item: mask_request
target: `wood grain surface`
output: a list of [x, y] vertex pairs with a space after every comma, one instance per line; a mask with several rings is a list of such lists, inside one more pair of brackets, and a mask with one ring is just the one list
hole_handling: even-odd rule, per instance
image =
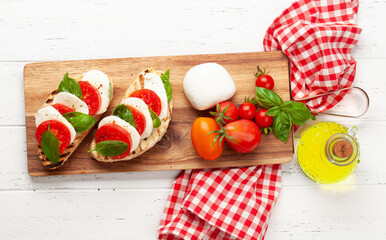
[[[275, 90], [285, 101], [290, 99], [289, 88], [288, 59], [280, 52], [257, 52], [253, 53], [245, 53], [173, 56], [91, 60], [34, 63], [25, 65], [24, 72], [25, 102], [28, 169], [31, 176], [79, 174], [137, 171], [176, 170], [189, 169], [246, 166], [289, 162], [292, 158], [293, 150], [292, 135], [286, 145], [273, 136], [263, 136], [260, 146], [252, 152], [247, 154], [239, 154], [227, 146], [220, 158], [215, 161], [207, 161], [198, 157], [191, 143], [190, 134], [191, 125], [195, 118], [202, 116], [208, 116], [208, 111], [197, 111], [193, 109], [183, 93], [182, 83], [186, 72], [195, 65], [207, 62], [217, 62], [226, 68], [236, 83], [237, 89], [235, 96], [231, 99], [237, 105], [243, 102], [245, 96], [254, 95], [254, 73], [257, 65], [265, 66], [275, 80]], [[37, 156], [35, 134], [36, 129], [34, 115], [43, 104], [49, 93], [59, 85], [64, 73], [69, 72], [69, 76], [75, 77], [92, 69], [102, 70], [114, 80], [114, 98], [105, 116], [110, 115], [112, 110], [119, 102], [125, 90], [143, 69], [150, 67], [161, 70], [171, 69], [170, 79], [173, 90], [173, 115], [168, 131], [160, 142], [144, 154], [133, 160], [129, 161], [113, 163], [103, 163], [92, 160], [87, 152], [90, 143], [95, 134], [96, 128], [89, 134], [62, 168], [52, 171], [46, 170], [41, 164]]]

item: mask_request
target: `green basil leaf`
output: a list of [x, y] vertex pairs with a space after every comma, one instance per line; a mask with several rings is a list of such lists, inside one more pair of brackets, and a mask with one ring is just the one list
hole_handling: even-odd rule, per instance
[[135, 122], [134, 120], [134, 116], [132, 112], [129, 107], [128, 107], [123, 104], [119, 104], [113, 111], [112, 114], [118, 117], [119, 117], [129, 123], [135, 128], [136, 128]]
[[158, 116], [155, 112], [150, 109], [149, 110], [153, 123], [153, 128], [157, 128], [161, 126], [161, 122]]
[[288, 111], [294, 108], [294, 102], [290, 101], [288, 101], [284, 102], [281, 106], [282, 110], [287, 111]]
[[285, 143], [287, 142], [291, 128], [292, 128], [292, 123], [290, 118], [287, 112], [283, 111], [281, 111], [275, 118], [273, 122], [273, 131], [276, 136], [277, 137], [282, 141]]
[[59, 85], [58, 90], [60, 92], [68, 92], [74, 95], [80, 99], [82, 99], [82, 91], [80, 86], [78, 82], [74, 79], [68, 77], [68, 72], [64, 75], [63, 79]]
[[69, 112], [62, 115], [70, 122], [70, 124], [73, 126], [77, 133], [80, 133], [87, 130], [91, 127], [96, 123], [96, 120], [91, 116], [90, 115], [79, 112]]
[[274, 92], [268, 89], [259, 87], [256, 87], [256, 98], [258, 103], [263, 107], [267, 109], [269, 109], [276, 106], [281, 106], [281, 105], [283, 102], [283, 100]]
[[56, 164], [60, 158], [59, 146], [59, 142], [57, 138], [50, 130], [50, 126], [48, 124], [48, 130], [42, 134], [41, 142], [41, 146], [44, 153], [47, 157], [52, 163]]
[[306, 105], [300, 102], [296, 102], [293, 104], [293, 108], [288, 111], [288, 114], [293, 124], [298, 125], [302, 125], [307, 122], [311, 117], [312, 119], [312, 113], [311, 115], [310, 111]]
[[277, 106], [270, 108], [265, 114], [269, 116], [275, 117], [276, 116], [280, 113], [281, 109], [281, 107]]
[[100, 154], [104, 156], [116, 156], [125, 153], [128, 149], [128, 145], [126, 142], [120, 141], [110, 140], [106, 140], [108, 141], [102, 141], [96, 144], [95, 149], [90, 150], [89, 152], [93, 151], [97, 151]]
[[111, 82], [109, 82], [109, 99], [111, 100], [113, 96], [113, 86]]
[[169, 81], [170, 71], [170, 69], [168, 69], [161, 77], [161, 79], [164, 85], [164, 87], [166, 91], [168, 102], [170, 102], [172, 98], [172, 90], [171, 85]]

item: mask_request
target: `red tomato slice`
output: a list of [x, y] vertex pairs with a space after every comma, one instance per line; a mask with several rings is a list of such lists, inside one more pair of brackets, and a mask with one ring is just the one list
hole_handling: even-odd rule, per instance
[[55, 104], [51, 105], [53, 107], [62, 115], [69, 112], [73, 112], [76, 110], [72, 108], [62, 104], [58, 103]]
[[40, 146], [41, 142], [42, 134], [48, 130], [48, 125], [50, 126], [50, 130], [57, 138], [59, 142], [59, 150], [60, 154], [70, 145], [71, 139], [71, 135], [70, 131], [67, 126], [63, 123], [57, 120], [49, 120], [42, 122], [37, 128], [35, 136]]
[[133, 113], [135, 125], [136, 125], [136, 130], [138, 131], [139, 135], [143, 135], [142, 134], [145, 128], [146, 124], [146, 119], [145, 117], [140, 111], [133, 107], [129, 106], [127, 106], [131, 111]]
[[97, 113], [101, 105], [101, 97], [99, 92], [96, 87], [93, 86], [93, 85], [86, 81], [80, 81], [78, 82], [81, 88], [82, 92], [82, 100], [88, 105], [89, 111], [89, 115], [93, 116], [94, 115]]
[[136, 97], [142, 99], [149, 107], [152, 111], [153, 111], [159, 116], [161, 112], [162, 107], [160, 98], [159, 97], [155, 92], [149, 89], [142, 89], [134, 92], [129, 96], [132, 97]]
[[111, 156], [111, 158], [116, 159], [121, 159], [127, 156], [130, 152], [131, 147], [132, 143], [131, 134], [121, 126], [115, 124], [109, 123], [110, 124], [106, 124], [99, 128], [96, 134], [95, 139], [96, 143], [98, 143], [102, 141], [111, 140], [121, 141], [127, 143], [128, 145], [128, 150], [124, 153], [120, 155], [115, 156]]

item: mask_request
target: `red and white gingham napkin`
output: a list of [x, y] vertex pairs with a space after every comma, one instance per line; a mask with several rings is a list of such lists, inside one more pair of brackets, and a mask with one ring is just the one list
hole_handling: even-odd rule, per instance
[[[271, 210], [277, 200], [281, 186], [281, 174], [280, 165], [268, 165], [239, 168], [221, 169], [185, 170], [175, 181], [161, 220], [159, 230], [159, 239], [190, 239], [211, 239], [218, 240], [237, 239], [256, 240], [263, 239], [267, 229]], [[340, 1], [326, 0], [320, 1], [300, 0], [294, 3], [277, 18], [269, 28], [264, 39], [264, 46], [266, 51], [280, 49], [288, 56], [291, 63], [291, 80], [292, 94], [294, 98], [302, 98], [350, 86], [354, 79], [356, 63], [351, 56], [351, 49], [357, 42], [361, 30], [355, 25], [354, 20], [358, 7], [358, 1]], [[339, 92], [339, 95], [325, 97], [307, 102], [308, 106], [314, 110], [321, 111], [329, 109], [342, 99], [344, 94]]]

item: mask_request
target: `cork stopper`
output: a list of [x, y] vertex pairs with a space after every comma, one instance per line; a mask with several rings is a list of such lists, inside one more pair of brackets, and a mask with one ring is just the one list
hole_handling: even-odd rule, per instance
[[353, 152], [353, 148], [350, 142], [346, 140], [339, 140], [333, 147], [333, 154], [338, 157], [341, 158], [347, 158], [351, 156]]

